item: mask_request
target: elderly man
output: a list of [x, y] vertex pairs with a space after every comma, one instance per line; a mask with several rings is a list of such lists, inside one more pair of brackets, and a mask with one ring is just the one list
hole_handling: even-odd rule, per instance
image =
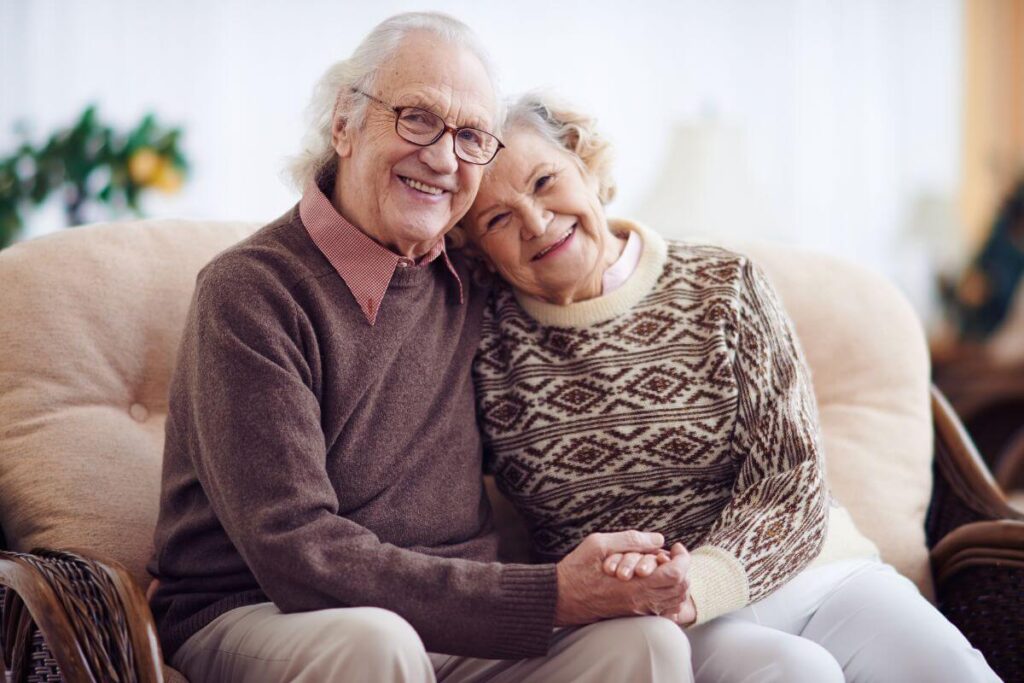
[[464, 264], [446, 254], [443, 238], [474, 200], [484, 167], [501, 149], [496, 133], [497, 98], [485, 57], [467, 27], [441, 14], [408, 14], [391, 18], [374, 29], [352, 56], [327, 72], [313, 101], [314, 129], [295, 171], [307, 188], [298, 206], [216, 258], [200, 272], [170, 392], [160, 513], [150, 571], [160, 580], [151, 600], [165, 655], [193, 681], [461, 680], [683, 680], [690, 675], [687, 641], [673, 621], [655, 616], [612, 617], [673, 612], [685, 596], [686, 554], [677, 553], [645, 579], [624, 582], [604, 576], [600, 563], [610, 552], [655, 551], [664, 539], [636, 532], [593, 535], [558, 565], [499, 564], [482, 475], [470, 372], [486, 292], [474, 285]]

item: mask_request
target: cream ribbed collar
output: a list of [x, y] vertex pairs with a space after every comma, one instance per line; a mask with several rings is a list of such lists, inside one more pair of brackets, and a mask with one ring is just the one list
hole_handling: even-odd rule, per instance
[[618, 288], [606, 295], [564, 305], [552, 304], [514, 290], [515, 296], [519, 304], [530, 316], [543, 325], [566, 327], [586, 327], [610, 319], [628, 312], [652, 290], [661, 274], [667, 255], [667, 246], [663, 238], [654, 231], [635, 222], [624, 219], [609, 219], [609, 226], [613, 233], [636, 232], [642, 240], [642, 252], [639, 263], [631, 276]]

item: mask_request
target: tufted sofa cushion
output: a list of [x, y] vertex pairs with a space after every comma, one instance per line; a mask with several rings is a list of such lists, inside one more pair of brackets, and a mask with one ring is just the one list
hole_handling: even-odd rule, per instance
[[876, 543], [883, 558], [916, 583], [926, 597], [934, 597], [924, 525], [932, 488], [933, 437], [929, 395], [930, 365], [925, 333], [907, 299], [882, 276], [836, 258], [790, 247], [766, 244], [732, 245], [762, 265], [778, 291], [796, 327], [810, 367], [822, 426], [828, 479], [835, 497], [849, 510], [858, 528]]
[[123, 563], [144, 590], [149, 581], [144, 568], [150, 554], [157, 512], [168, 384], [197, 272], [215, 254], [254, 231], [256, 224], [171, 221], [139, 221], [80, 227], [16, 245], [0, 252], [0, 289], [3, 293], [0, 328], [0, 521], [11, 549], [28, 550], [37, 546], [92, 549]]
[[[140, 221], [81, 227], [0, 251], [0, 291], [4, 291], [0, 342], [0, 520], [12, 549], [27, 550], [37, 546], [89, 548], [122, 562], [144, 589], [149, 582], [144, 568], [150, 554], [157, 509], [167, 387], [197, 271], [218, 252], [256, 230], [256, 224], [171, 221]], [[922, 331], [906, 300], [882, 278], [838, 260], [778, 245], [739, 245], [768, 271], [793, 318], [813, 372], [824, 432], [829, 479], [838, 498], [849, 508], [859, 528], [877, 543], [884, 557], [931, 595], [923, 523], [930, 492], [931, 435], [928, 396], [928, 359]], [[514, 520], [503, 503], [498, 517]]]

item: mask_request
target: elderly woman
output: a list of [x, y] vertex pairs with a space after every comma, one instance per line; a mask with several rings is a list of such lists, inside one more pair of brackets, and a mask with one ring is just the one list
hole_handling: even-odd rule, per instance
[[[825, 483], [817, 413], [808, 372], [792, 325], [765, 275], [745, 256], [717, 247], [670, 242], [636, 222], [606, 219], [603, 206], [613, 195], [607, 147], [587, 117], [531, 94], [510, 106], [503, 132], [506, 148], [487, 171], [475, 202], [461, 224], [485, 265], [501, 277], [485, 313], [484, 335], [473, 366], [480, 425], [496, 482], [527, 521], [536, 558], [556, 562], [591, 532], [639, 528], [663, 533], [677, 553], [690, 549], [689, 597], [673, 617], [688, 630], [696, 680], [840, 681], [845, 680], [997, 680], [978, 652], [900, 575], [879, 560], [874, 544], [858, 533], [847, 512], [832, 499]], [[604, 569], [623, 580], [649, 575], [669, 554], [610, 556]]]

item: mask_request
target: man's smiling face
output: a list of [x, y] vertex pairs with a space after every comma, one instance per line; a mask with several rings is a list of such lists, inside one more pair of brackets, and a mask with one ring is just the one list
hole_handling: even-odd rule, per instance
[[[433, 144], [423, 148], [401, 139], [395, 130], [395, 112], [370, 100], [362, 127], [335, 126], [333, 143], [339, 158], [334, 200], [344, 217], [378, 242], [400, 254], [415, 257], [427, 252], [468, 210], [478, 191], [484, 167], [460, 161], [455, 155], [450, 131]], [[370, 94], [397, 107], [414, 106], [436, 113], [451, 127], [467, 126], [494, 132], [496, 97], [484, 65], [467, 49], [454, 46], [427, 32], [415, 32], [406, 37], [393, 58], [384, 63]]]

